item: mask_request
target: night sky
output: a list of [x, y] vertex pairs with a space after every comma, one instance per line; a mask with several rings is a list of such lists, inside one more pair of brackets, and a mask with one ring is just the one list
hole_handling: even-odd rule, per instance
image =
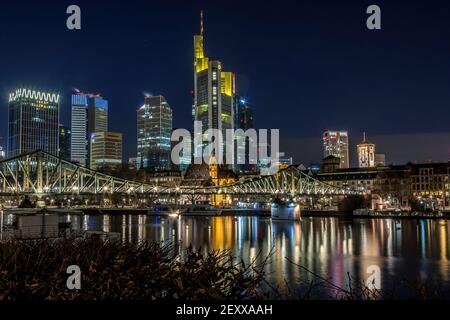
[[[364, 130], [369, 139], [377, 144], [377, 151], [386, 153], [387, 162], [399, 164], [409, 161], [450, 161], [450, 5], [449, 1], [323, 1], [167, 1], [42, 1], [3, 1], [0, 5], [0, 111], [1, 135], [6, 138], [8, 91], [23, 85], [56, 90], [63, 94], [61, 109], [63, 123], [70, 124], [69, 98], [72, 88], [102, 94], [110, 103], [110, 130], [124, 133], [125, 159], [136, 154], [136, 111], [143, 103], [144, 93], [163, 94], [174, 110], [174, 127], [191, 128], [191, 114], [193, 78], [193, 35], [199, 32], [199, 11], [203, 8], [205, 16], [205, 48], [207, 56], [221, 60], [226, 70], [237, 73], [238, 93], [247, 98], [255, 113], [255, 121], [258, 128], [277, 128], [281, 129], [282, 149], [298, 163], [320, 162], [322, 156], [321, 135], [324, 129], [346, 129], [350, 134], [352, 163], [356, 164], [355, 144], [361, 141]], [[71, 4], [80, 5], [82, 12], [82, 31], [69, 31], [66, 27], [66, 7]], [[382, 30], [370, 31], [366, 28], [366, 8], [372, 4], [380, 5], [382, 12]]]

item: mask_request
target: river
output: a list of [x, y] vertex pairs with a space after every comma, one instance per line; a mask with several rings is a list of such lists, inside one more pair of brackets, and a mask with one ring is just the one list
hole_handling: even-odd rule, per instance
[[[303, 218], [299, 222], [273, 221], [269, 218], [247, 217], [188, 217], [176, 218], [139, 215], [87, 216], [82, 224], [86, 230], [91, 230], [120, 233], [121, 242], [135, 242], [140, 240], [161, 241], [180, 241], [185, 245], [208, 252], [212, 250], [228, 249], [236, 257], [240, 258], [247, 263], [254, 261], [260, 263], [267, 258], [265, 269], [266, 277], [271, 286], [286, 291], [286, 284], [294, 294], [301, 296], [309, 286], [312, 280], [316, 283], [323, 282], [323, 278], [341, 288], [348, 288], [349, 276], [356, 281], [367, 279], [369, 267], [374, 266], [380, 270], [381, 282], [381, 289], [399, 298], [414, 298], [419, 284], [427, 284], [431, 289], [440, 288], [440, 296], [449, 296], [450, 282], [450, 223], [445, 220], [423, 220], [365, 219], [344, 220], [337, 218]], [[328, 299], [336, 296], [336, 291], [327, 285], [314, 290], [314, 297]]]

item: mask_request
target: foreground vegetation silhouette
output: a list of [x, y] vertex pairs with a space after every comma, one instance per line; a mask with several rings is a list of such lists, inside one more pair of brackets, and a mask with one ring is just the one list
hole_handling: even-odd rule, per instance
[[[271, 252], [267, 257], [257, 256], [251, 263], [247, 264], [233, 256], [230, 251], [214, 251], [204, 254], [201, 249], [184, 248], [180, 243], [158, 243], [154, 242], [124, 243], [117, 241], [105, 241], [95, 238], [89, 239], [67, 239], [30, 241], [18, 240], [0, 242], [0, 300], [175, 300], [265, 300], [269, 299], [284, 300], [331, 299], [352, 300], [367, 300], [396, 299], [395, 288], [388, 291], [384, 290], [370, 289], [364, 281], [354, 279], [349, 275], [346, 287], [341, 287], [333, 283], [332, 279], [324, 278], [286, 258], [288, 263], [313, 276], [313, 280], [303, 284], [300, 278], [297, 285], [302, 284], [302, 290], [295, 290], [293, 283], [287, 283], [282, 287], [271, 284], [266, 278], [265, 271]], [[418, 283], [409, 284], [413, 299], [429, 299], [444, 298], [442, 292], [435, 287]], [[81, 290], [68, 290], [67, 281], [71, 274], [67, 274], [68, 266], [79, 266], [81, 273]]]

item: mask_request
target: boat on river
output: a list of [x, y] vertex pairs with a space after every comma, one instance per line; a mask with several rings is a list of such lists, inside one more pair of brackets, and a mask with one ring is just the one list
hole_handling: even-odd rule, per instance
[[374, 216], [375, 212], [373, 210], [365, 208], [361, 208], [363, 209], [357, 209], [353, 211], [353, 216], [356, 217], [369, 217]]
[[203, 204], [205, 205], [190, 205], [183, 208], [179, 213], [183, 216], [219, 216], [222, 214], [222, 210], [218, 209], [211, 205]]

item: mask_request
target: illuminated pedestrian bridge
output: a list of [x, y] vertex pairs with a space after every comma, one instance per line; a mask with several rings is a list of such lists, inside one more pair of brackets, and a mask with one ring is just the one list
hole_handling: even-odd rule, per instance
[[256, 195], [266, 197], [291, 197], [311, 195], [348, 195], [356, 193], [347, 189], [336, 187], [318, 180], [294, 166], [290, 167], [270, 176], [258, 176], [219, 186], [193, 186], [187, 185], [169, 186], [146, 183], [118, 178], [89, 169], [59, 158], [43, 151], [36, 151], [0, 161], [0, 194], [4, 196], [17, 195], [33, 195], [37, 196], [52, 195], [75, 195], [118, 194], [150, 194], [155, 196], [162, 195], [212, 195], [216, 194], [239, 195]]

